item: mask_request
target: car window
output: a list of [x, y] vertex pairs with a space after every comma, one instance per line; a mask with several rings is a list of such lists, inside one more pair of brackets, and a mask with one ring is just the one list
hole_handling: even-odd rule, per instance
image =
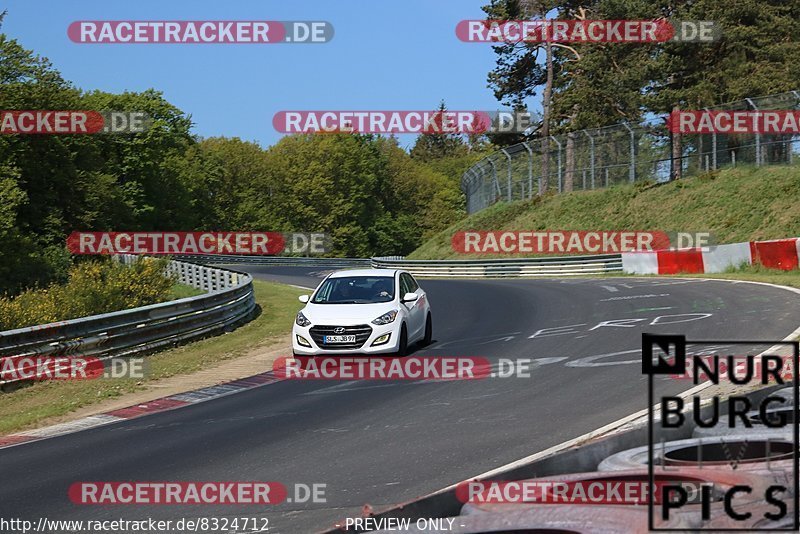
[[409, 278], [411, 277], [405, 273], [401, 273], [400, 280], [401, 291], [401, 295], [405, 295], [407, 293], [415, 291], [410, 283]]
[[352, 276], [348, 277], [341, 277], [329, 278], [324, 281], [311, 302], [317, 304], [356, 304], [389, 302], [394, 299], [394, 282], [392, 277], [380, 276]]
[[410, 274], [404, 273], [407, 278], [407, 282], [409, 289], [410, 292], [415, 292], [419, 289], [419, 285], [414, 278]]

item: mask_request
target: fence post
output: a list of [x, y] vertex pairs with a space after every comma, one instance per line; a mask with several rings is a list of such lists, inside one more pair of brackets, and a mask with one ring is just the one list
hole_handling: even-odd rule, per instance
[[507, 191], [507, 198], [508, 202], [512, 202], [512, 161], [510, 155], [505, 148], [500, 151], [506, 156], [508, 162]]
[[636, 161], [635, 142], [635, 134], [633, 130], [627, 122], [622, 122], [623, 126], [627, 129], [629, 133], [630, 151], [629, 174], [629, 182], [634, 184], [635, 180], [635, 165]]
[[[711, 135], [712, 137], [712, 145], [711, 152], [712, 150], [711, 161], [711, 167], [716, 170], [717, 166], [717, 137], [716, 130], [714, 130]], [[703, 110], [710, 114], [710, 111], [707, 107]], [[706, 165], [706, 170], [708, 170], [708, 165]]]
[[467, 213], [471, 213], [471, 197], [468, 184], [468, 176], [472, 170], [472, 166], [462, 174], [461, 183], [461, 189], [465, 196]]
[[528, 187], [529, 191], [528, 196], [530, 200], [532, 198], [533, 184], [533, 152], [529, 145], [525, 142], [522, 143], [528, 153]]
[[555, 136], [550, 136], [553, 141], [554, 141], [558, 148], [558, 175], [557, 173], [558, 179], [558, 192], [561, 193], [562, 191], [562, 145]]
[[[594, 139], [591, 135], [587, 129], [582, 132], [589, 138], [590, 142], [590, 173], [592, 189], [596, 188], [595, 187], [595, 146]], [[585, 188], [585, 178], [584, 181], [584, 190]]]
[[467, 205], [467, 212], [471, 213], [475, 211], [476, 205], [480, 199], [478, 196], [478, 192], [483, 198], [485, 195], [485, 183], [477, 173], [476, 169], [477, 163], [476, 165], [467, 170], [462, 179], [462, 189], [466, 197]]
[[497, 197], [500, 197], [502, 194], [497, 175], [496, 166], [494, 162], [489, 158], [487, 156], [487, 161], [488, 161], [492, 169], [493, 180], [497, 190]]
[[[761, 165], [761, 134], [756, 130], [755, 137], [755, 150], [756, 154], [755, 163], [757, 167]], [[745, 98], [746, 102], [757, 112], [755, 118], [757, 122], [759, 118], [759, 110], [751, 98]]]

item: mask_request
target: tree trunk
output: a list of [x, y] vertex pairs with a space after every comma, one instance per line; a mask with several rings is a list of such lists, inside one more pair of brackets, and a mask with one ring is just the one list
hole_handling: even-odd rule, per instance
[[[682, 149], [681, 136], [680, 132], [672, 131], [671, 136], [672, 143], [672, 148], [670, 180], [674, 180], [681, 179], [682, 175]], [[679, 107], [676, 103], [673, 108], [673, 116], [677, 116], [677, 112], [679, 111]]]
[[[573, 191], [575, 167], [575, 143], [576, 133], [573, 131], [569, 131], [567, 135], [565, 163], [566, 168], [565, 177], [565, 181], [563, 185], [563, 191], [568, 192]], [[579, 111], [579, 107], [577, 104], [572, 107], [572, 112], [569, 119], [569, 128], [573, 129]]]
[[548, 39], [545, 43], [547, 76], [543, 96], [543, 114], [541, 134], [542, 141], [541, 145], [542, 157], [542, 180], [540, 184], [539, 193], [544, 194], [548, 188], [550, 172], [550, 117], [554, 68], [553, 70], [552, 46]]

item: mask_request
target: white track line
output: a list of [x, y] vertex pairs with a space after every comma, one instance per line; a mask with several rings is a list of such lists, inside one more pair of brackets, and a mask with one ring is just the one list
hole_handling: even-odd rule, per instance
[[[646, 418], [649, 410], [645, 409], [622, 418], [588, 433], [549, 448], [467, 479], [465, 480], [484, 479], [545, 457], [550, 456], [619, 429], [627, 425], [634, 426], [635, 421]], [[768, 286], [786, 290], [800, 294], [800, 289], [763, 282], [707, 278], [699, 278], [695, 280], [737, 283], [747, 283]], [[701, 391], [712, 385], [711, 380], [692, 388], [678, 395], [684, 399]], [[781, 341], [792, 341], [800, 336], [800, 327], [798, 327]], [[441, 493], [455, 488], [460, 483], [456, 483], [428, 495]], [[759, 354], [759, 356], [781, 347], [776, 345]], [[659, 403], [653, 407], [658, 413]]]

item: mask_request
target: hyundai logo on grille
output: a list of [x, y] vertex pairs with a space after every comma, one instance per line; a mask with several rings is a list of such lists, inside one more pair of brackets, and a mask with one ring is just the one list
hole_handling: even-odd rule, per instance
[[334, 333], [337, 334], [341, 334], [345, 332], [345, 328], [343, 327], [338, 327], [334, 328]]

